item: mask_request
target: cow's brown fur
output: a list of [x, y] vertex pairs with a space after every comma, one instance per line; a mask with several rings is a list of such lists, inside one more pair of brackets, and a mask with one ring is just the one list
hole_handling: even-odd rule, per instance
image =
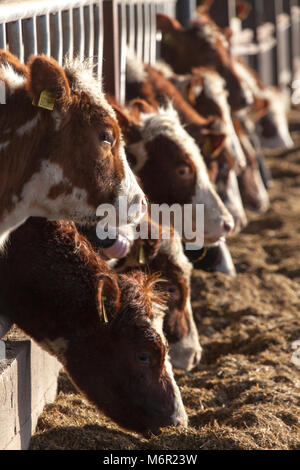
[[181, 74], [190, 73], [193, 67], [206, 66], [214, 67], [225, 79], [229, 93], [229, 101], [231, 106], [234, 111], [244, 108], [247, 104], [247, 100], [240, 80], [234, 69], [234, 65], [229, 52], [225, 36], [213, 21], [207, 13], [201, 13], [187, 28], [183, 28], [179, 22], [163, 14], [157, 14], [157, 26], [162, 32], [161, 53], [162, 57], [167, 63], [171, 65], [175, 72]]
[[[124, 159], [120, 155], [122, 145], [120, 131], [112, 109], [105, 100], [101, 90], [91, 75], [95, 87], [95, 97], [90, 90], [84, 90], [84, 86], [78, 84], [70, 69], [60, 67], [55, 60], [43, 55], [35, 56], [30, 59], [26, 68], [10, 53], [2, 51], [0, 55], [0, 78], [4, 81], [6, 88], [6, 104], [1, 106], [0, 121], [1, 126], [0, 141], [0, 157], [2, 181], [0, 193], [0, 236], [19, 225], [31, 215], [65, 219], [94, 218], [97, 206], [104, 202], [115, 203], [122, 181], [130, 168], [124, 166]], [[54, 103], [53, 111], [36, 106], [41, 94], [45, 90], [53, 95]], [[132, 184], [137, 194], [141, 199], [142, 193], [136, 182]], [[111, 145], [107, 143], [107, 133], [111, 136]], [[16, 86], [11, 80], [12, 73], [17, 82]], [[103, 101], [98, 99], [97, 92]]]
[[10, 318], [14, 322], [50, 353], [55, 355], [62, 363], [77, 387], [106, 414], [122, 426], [138, 432], [155, 431], [162, 426], [187, 422], [174, 380], [166, 363], [166, 343], [158, 328], [153, 326], [164, 313], [164, 300], [157, 287], [157, 279], [139, 272], [118, 276], [92, 248], [89, 242], [78, 233], [73, 223], [61, 222], [48, 222], [44, 219], [34, 218], [29, 220], [13, 233], [0, 262], [1, 282], [1, 299]]

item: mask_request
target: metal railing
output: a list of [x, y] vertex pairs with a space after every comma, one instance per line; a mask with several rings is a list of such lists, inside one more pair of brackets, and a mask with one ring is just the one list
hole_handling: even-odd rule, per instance
[[103, 30], [102, 0], [59, 0], [54, 1], [40, 0], [25, 0], [21, 1], [8, 0], [0, 4], [0, 47], [5, 48], [9, 46], [10, 51], [19, 57], [22, 62], [26, 61], [31, 54], [44, 53], [53, 56], [61, 65], [66, 52], [71, 56], [77, 55], [81, 58], [87, 57], [94, 61], [97, 68], [97, 73], [100, 78], [102, 72]]
[[148, 63], [153, 64], [157, 58], [156, 37], [156, 12], [163, 12], [171, 16], [176, 16], [176, 0], [20, 0], [5, 0], [0, 5], [0, 48], [9, 47], [10, 51], [19, 57], [22, 62], [26, 62], [30, 54], [44, 53], [53, 57], [62, 65], [64, 55], [68, 54], [71, 58], [76, 55], [81, 59], [88, 58], [95, 64], [98, 79], [104, 75], [104, 79], [108, 92], [112, 93], [123, 103], [125, 99], [125, 80], [126, 50], [127, 46], [136, 51], [137, 57]]
[[295, 76], [299, 76], [300, 62], [300, 0], [246, 0], [253, 6], [248, 18], [241, 22], [236, 17], [236, 7], [239, 0], [215, 0], [210, 13], [220, 26], [231, 26], [235, 31], [236, 36], [234, 44], [236, 52], [243, 55], [251, 66], [256, 69], [263, 82], [268, 85], [276, 85], [283, 89], [290, 86]]

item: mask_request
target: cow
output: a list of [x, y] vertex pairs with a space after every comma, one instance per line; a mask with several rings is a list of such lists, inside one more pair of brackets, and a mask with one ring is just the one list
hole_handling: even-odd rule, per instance
[[[133, 100], [128, 105], [125, 110], [118, 106], [114, 107], [121, 128], [126, 142], [126, 149], [131, 166], [150, 202], [156, 204], [181, 205], [190, 204], [195, 215], [197, 204], [204, 204], [204, 244], [214, 243], [222, 237], [228, 235], [234, 228], [233, 218], [223, 204], [210, 181], [204, 161], [198, 147], [193, 139], [185, 130], [180, 122], [178, 114], [170, 102], [167, 106], [155, 109], [142, 100]], [[181, 235], [189, 241], [193, 238], [187, 225], [183, 222], [183, 229]]]
[[[173, 366], [186, 371], [192, 370], [200, 361], [202, 349], [199, 340], [198, 333], [193, 316], [190, 297], [192, 266], [185, 255], [183, 246], [180, 236], [169, 226], [163, 226], [156, 223], [148, 215], [139, 225], [136, 231], [130, 226], [120, 228], [117, 242], [114, 236], [104, 240], [98, 238], [96, 226], [92, 227], [78, 226], [79, 231], [88, 238], [94, 249], [99, 250], [100, 254], [108, 258], [108, 263], [115, 271], [120, 273], [141, 270], [152, 275], [158, 275], [165, 281], [161, 283], [161, 289], [166, 295], [167, 309], [164, 319], [164, 333], [168, 342], [170, 358]], [[129, 250], [123, 251], [123, 239], [129, 240]], [[108, 240], [112, 241], [108, 248]], [[119, 247], [120, 237], [122, 241]]]
[[235, 224], [235, 234], [247, 226], [247, 217], [242, 204], [237, 182], [237, 175], [246, 165], [246, 158], [238, 136], [237, 135], [233, 123], [233, 118], [227, 98], [228, 94], [225, 82], [221, 76], [213, 69], [206, 67], [194, 69], [192, 74], [180, 76], [174, 76], [170, 79], [180, 90], [185, 99], [189, 101], [194, 108], [202, 115], [208, 119], [221, 120], [221, 127], [220, 129], [225, 137], [222, 147], [217, 155], [213, 150], [213, 143], [208, 135], [202, 148], [208, 168], [212, 168], [211, 175], [211, 179], [216, 185], [218, 193], [234, 218]]
[[162, 37], [160, 47], [162, 59], [172, 67], [175, 73], [182, 74], [190, 73], [193, 67], [207, 66], [212, 67], [225, 79], [227, 88], [229, 93], [229, 103], [233, 112], [237, 111], [244, 108], [249, 105], [249, 94], [247, 94], [237, 73], [229, 50], [229, 44], [224, 33], [205, 12], [200, 12], [197, 18], [192, 20], [188, 26], [184, 27], [175, 19], [161, 13], [157, 13], [157, 27], [162, 33]]
[[123, 428], [144, 434], [160, 432], [158, 428], [171, 425], [187, 426], [187, 419], [179, 389], [175, 382], [167, 350], [168, 346], [162, 331], [162, 326], [166, 308], [165, 298], [159, 289], [159, 278], [137, 271], [125, 274], [117, 274], [95, 250], [84, 236], [80, 235], [73, 222], [61, 221], [48, 221], [44, 218], [35, 217], [30, 219], [11, 234], [10, 241], [0, 259], [1, 287], [1, 302], [10, 319], [44, 349], [58, 359], [77, 388], [104, 413]]
[[255, 71], [248, 66], [242, 58], [234, 58], [235, 68], [241, 79], [248, 88], [253, 97], [253, 103], [249, 108], [248, 113], [255, 125], [255, 130], [260, 140], [261, 146], [267, 148], [291, 148], [294, 144], [291, 137], [288, 126], [287, 115], [288, 106], [286, 97], [283, 94], [277, 87], [272, 87], [264, 85]]
[[31, 56], [26, 67], [19, 64], [17, 59], [8, 52], [0, 51], [0, 80], [4, 83], [6, 104], [1, 105], [0, 112], [1, 131], [0, 136], [1, 183], [0, 198], [0, 241], [3, 246], [11, 232], [23, 223], [29, 216], [40, 216], [51, 220], [58, 219], [89, 221], [95, 219], [98, 206], [105, 202], [119, 207], [119, 197], [127, 197], [129, 205], [135, 204], [136, 212], [132, 211], [129, 223], [139, 221], [146, 211], [145, 197], [134, 176], [127, 162], [120, 130], [113, 110], [106, 100], [100, 84], [93, 76], [92, 70], [86, 62], [81, 62], [77, 59], [67, 61], [63, 68], [54, 59], [43, 55]]

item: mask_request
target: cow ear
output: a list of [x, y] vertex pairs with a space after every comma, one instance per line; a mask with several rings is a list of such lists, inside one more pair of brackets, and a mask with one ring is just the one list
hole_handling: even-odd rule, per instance
[[155, 111], [154, 107], [153, 107], [144, 100], [140, 99], [133, 99], [129, 104], [130, 111], [138, 120], [139, 118], [141, 113], [149, 114], [154, 112]]
[[113, 105], [113, 108], [115, 112], [118, 123], [121, 129], [124, 130], [128, 128], [129, 128], [132, 123], [132, 120], [129, 115], [124, 109], [117, 105]]
[[270, 104], [269, 100], [257, 98], [255, 98], [254, 102], [252, 105], [251, 109], [251, 113], [254, 119], [257, 120], [258, 120], [264, 116], [269, 110]]
[[211, 6], [214, 1], [215, 0], [202, 0], [201, 4], [197, 7], [197, 13], [200, 14], [208, 13], [209, 10]]
[[156, 18], [156, 20], [157, 30], [161, 30], [164, 33], [170, 33], [176, 31], [183, 30], [182, 26], [177, 20], [166, 15], [161, 13], [157, 13]]
[[7, 50], [1, 49], [0, 52], [0, 64], [2, 65], [9, 64], [13, 69], [16, 72], [20, 75], [26, 76], [28, 71], [27, 67], [20, 62], [18, 58]]
[[30, 96], [34, 100], [34, 104], [38, 104], [42, 94], [45, 93], [45, 102], [47, 102], [51, 105], [55, 105], [62, 106], [67, 103], [70, 96], [70, 89], [68, 80], [64, 71], [54, 59], [45, 55], [41, 55], [37, 56], [34, 56], [29, 59], [28, 66], [28, 71], [27, 90]]
[[238, 1], [236, 5], [236, 15], [239, 19], [244, 20], [248, 17], [250, 12], [252, 8], [251, 4], [245, 1]]
[[193, 76], [188, 84], [187, 97], [188, 100], [192, 106], [195, 106], [197, 97], [201, 95], [203, 87], [203, 81], [201, 77], [199, 76]]
[[119, 309], [120, 305], [120, 291], [118, 285], [116, 281], [113, 277], [109, 277], [108, 275], [103, 275], [99, 280], [97, 292], [97, 302], [99, 314], [100, 319], [101, 323], [109, 324], [112, 320]]

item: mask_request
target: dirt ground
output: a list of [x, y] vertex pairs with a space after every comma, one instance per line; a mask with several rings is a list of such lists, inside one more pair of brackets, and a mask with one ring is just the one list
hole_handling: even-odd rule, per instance
[[124, 432], [108, 419], [101, 414], [73, 389], [63, 372], [60, 377], [59, 392], [56, 402], [46, 407], [39, 420], [37, 431], [31, 441], [30, 449], [94, 449], [117, 450], [133, 449], [158, 450], [241, 449], [245, 450], [264, 449], [300, 449], [300, 362], [296, 365], [293, 360], [297, 352], [296, 340], [300, 339], [300, 114], [292, 111], [290, 120], [295, 149], [287, 152], [268, 152], [268, 162], [274, 178], [273, 186], [270, 190], [271, 208], [264, 216], [249, 213], [249, 224], [242, 234], [230, 239], [229, 243], [238, 274], [236, 278], [231, 279], [224, 275], [194, 271], [192, 291], [194, 313], [204, 351], [200, 365], [190, 373], [176, 375], [189, 418], [189, 428], [183, 431], [171, 428], [164, 430], [161, 435], [147, 440], [135, 434]]

